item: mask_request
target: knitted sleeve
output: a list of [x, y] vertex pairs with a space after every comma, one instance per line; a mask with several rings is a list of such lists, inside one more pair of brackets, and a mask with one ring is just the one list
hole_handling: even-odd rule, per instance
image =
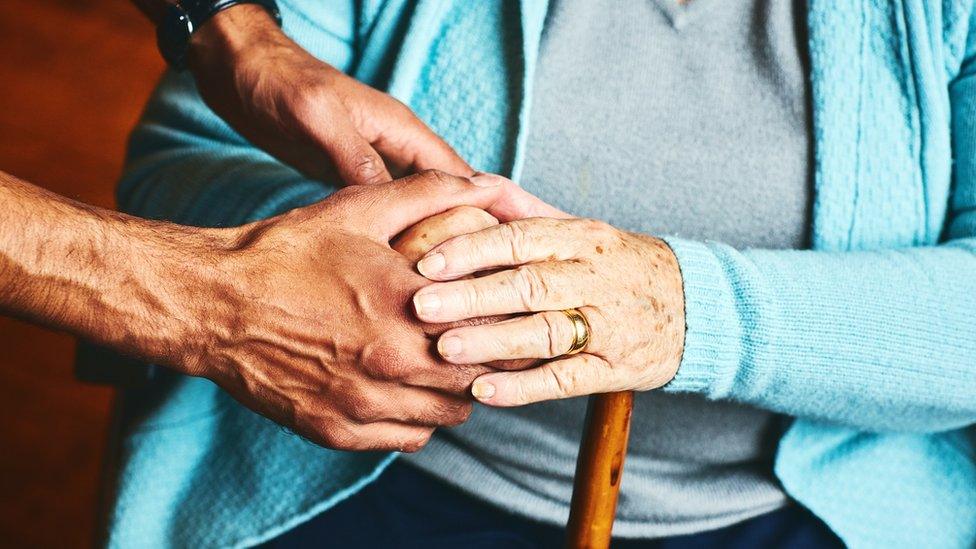
[[737, 251], [725, 245], [669, 239], [681, 266], [685, 287], [687, 331], [683, 358], [676, 378], [665, 388], [670, 392], [699, 392], [712, 399], [732, 399], [796, 417], [825, 420], [868, 430], [931, 431], [960, 427], [976, 421], [976, 239], [969, 236], [976, 227], [976, 212], [957, 212], [953, 239], [940, 246], [872, 252]]
[[950, 87], [952, 111], [952, 143], [955, 159], [950, 210], [943, 242], [933, 246], [856, 252], [736, 250], [718, 243], [669, 239], [681, 266], [685, 287], [687, 330], [684, 355], [677, 376], [664, 390], [701, 393], [712, 399], [732, 399], [801, 418], [821, 420], [866, 430], [927, 432], [957, 428], [976, 422], [976, 63], [971, 55]]
[[668, 240], [679, 260], [685, 284], [687, 330], [684, 356], [676, 378], [666, 387], [667, 391], [700, 393], [715, 399], [733, 399], [797, 417], [820, 420], [865, 430], [927, 432], [948, 430], [976, 423], [976, 30], [971, 6], [960, 20], [959, 63], [949, 86], [953, 164], [952, 189], [943, 240], [935, 246], [856, 252], [736, 250], [718, 243]]

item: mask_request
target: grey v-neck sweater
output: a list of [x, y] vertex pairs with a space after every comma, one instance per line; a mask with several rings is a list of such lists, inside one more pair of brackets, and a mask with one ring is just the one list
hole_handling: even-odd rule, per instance
[[[603, 219], [623, 229], [721, 241], [738, 247], [799, 248], [806, 246], [811, 192], [811, 134], [804, 7], [798, 0], [691, 0], [684, 8], [674, 0], [558, 0], [550, 8], [537, 70], [523, 187], [573, 214]], [[664, 394], [654, 391], [638, 394], [614, 534], [629, 537], [656, 537], [704, 531], [737, 522], [785, 506], [786, 498], [773, 477], [772, 462], [779, 418], [769, 413], [729, 402], [710, 402], [696, 396]], [[438, 432], [425, 450], [405, 459], [465, 491], [511, 511], [558, 525], [567, 519], [578, 442], [586, 399], [574, 399], [505, 410], [478, 407], [467, 424]]]

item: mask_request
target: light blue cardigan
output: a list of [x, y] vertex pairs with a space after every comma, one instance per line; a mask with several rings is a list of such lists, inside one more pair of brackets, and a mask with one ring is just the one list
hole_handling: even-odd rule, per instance
[[[671, 239], [685, 279], [688, 333], [679, 375], [665, 390], [737, 400], [798, 417], [782, 438], [774, 469], [788, 492], [823, 519], [853, 547], [970, 547], [976, 543], [976, 433], [967, 426], [976, 422], [976, 37], [970, 0], [810, 0], [809, 28], [812, 63], [816, 194], [812, 251], [736, 251], [722, 244]], [[374, 478], [393, 456], [343, 453], [313, 447], [239, 406], [207, 381], [165, 375], [149, 390], [129, 397], [138, 404], [124, 445], [118, 495], [110, 525], [113, 546], [244, 546], [263, 541], [323, 511]], [[360, 1], [282, 0], [286, 31], [315, 55], [404, 100], [478, 168], [518, 176], [522, 164], [535, 61], [546, 10], [545, 1], [499, 2], [466, 0]], [[128, 167], [118, 195], [125, 211], [199, 225], [230, 225], [263, 217], [324, 198], [332, 188], [306, 180], [244, 142], [201, 103], [188, 76], [166, 75], [132, 138]]]

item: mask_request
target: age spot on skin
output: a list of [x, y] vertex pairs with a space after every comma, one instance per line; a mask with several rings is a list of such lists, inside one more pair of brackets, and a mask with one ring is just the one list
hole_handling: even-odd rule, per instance
[[604, 253], [604, 249], [603, 247], [598, 245], [598, 246], [595, 247], [595, 251], [599, 254], [603, 254]]

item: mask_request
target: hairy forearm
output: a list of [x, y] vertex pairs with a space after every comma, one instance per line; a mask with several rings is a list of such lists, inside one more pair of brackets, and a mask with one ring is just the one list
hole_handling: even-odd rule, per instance
[[194, 335], [207, 315], [220, 307], [220, 256], [233, 240], [232, 232], [198, 229], [139, 219], [75, 202], [43, 190], [0, 172], [0, 312], [78, 335], [129, 354], [175, 366], [196, 352], [188, 346], [203, 344]]

